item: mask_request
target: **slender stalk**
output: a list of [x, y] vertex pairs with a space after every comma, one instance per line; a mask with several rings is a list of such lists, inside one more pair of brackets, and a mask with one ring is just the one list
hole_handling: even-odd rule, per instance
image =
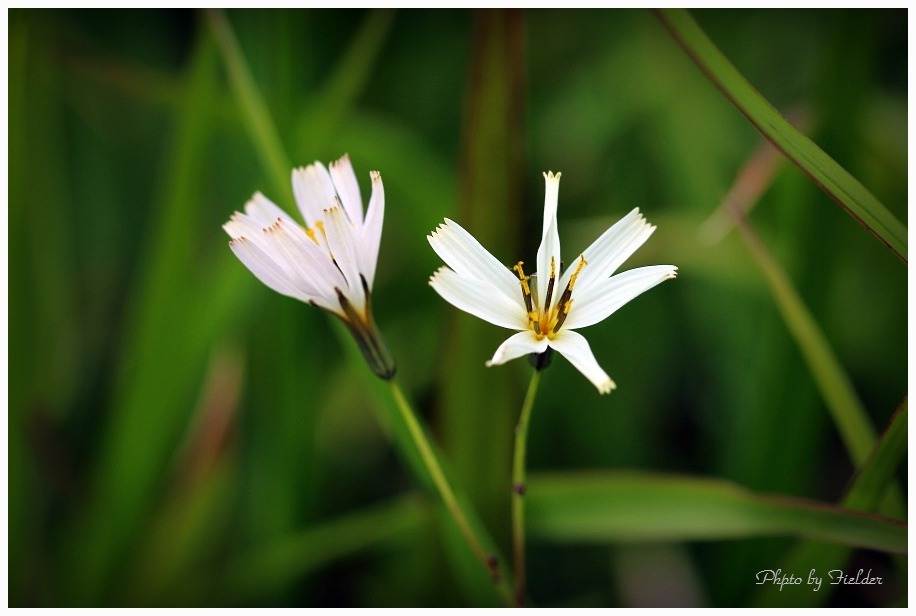
[[526, 448], [528, 429], [533, 404], [537, 391], [541, 374], [540, 370], [535, 370], [532, 376], [515, 431], [515, 437], [512, 478], [512, 531], [514, 551], [515, 587], [515, 606], [520, 607], [524, 606], [526, 577], [525, 572], [525, 527], [524, 520], [526, 477]]
[[486, 569], [507, 604], [512, 603], [511, 591], [500, 572], [498, 559], [493, 555], [487, 553], [468, 520], [448, 481], [423, 429], [410, 405], [396, 381], [389, 381], [393, 396], [423, 461], [442, 499], [473, 552]]

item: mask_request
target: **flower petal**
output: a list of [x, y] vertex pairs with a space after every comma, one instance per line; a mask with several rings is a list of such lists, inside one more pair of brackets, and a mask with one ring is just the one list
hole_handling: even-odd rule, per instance
[[324, 219], [324, 210], [334, 206], [336, 202], [336, 192], [330, 176], [327, 170], [320, 162], [316, 162], [304, 168], [297, 168], [292, 171], [292, 181], [295, 199], [305, 221], [309, 228], [315, 228], [317, 223]]
[[657, 265], [637, 268], [615, 275], [588, 289], [582, 290], [577, 286], [574, 292], [569, 314], [563, 326], [563, 330], [582, 328], [602, 321], [625, 304], [644, 292], [666, 280], [676, 277], [677, 267], [670, 265]]
[[518, 278], [481, 245], [474, 237], [457, 223], [447, 218], [427, 238], [432, 248], [446, 264], [462, 277], [478, 280], [513, 303], [522, 303], [523, 295]]
[[284, 211], [261, 193], [257, 191], [253, 196], [246, 204], [245, 208], [246, 214], [254, 220], [263, 228], [267, 227], [275, 222], [279, 219], [283, 219], [294, 224], [298, 224]]
[[532, 353], [542, 353], [547, 350], [548, 343], [547, 338], [542, 338], [539, 342], [532, 331], [526, 330], [512, 335], [498, 347], [492, 358], [486, 362], [485, 366], [490, 367], [494, 365], [499, 365], [516, 358]]
[[601, 394], [609, 393], [617, 387], [613, 381], [598, 364], [585, 337], [576, 332], [563, 329], [549, 342], [549, 346], [559, 352], [595, 386]]
[[263, 236], [258, 245], [286, 274], [295, 285], [314, 297], [324, 297], [328, 303], [338, 304], [334, 287], [345, 287], [345, 282], [339, 270], [334, 265], [328, 253], [314, 243], [298, 225], [292, 225], [281, 219], [262, 232]]
[[361, 235], [363, 249], [362, 253], [363, 259], [362, 270], [364, 274], [369, 288], [373, 288], [383, 224], [385, 201], [384, 189], [380, 173], [373, 170], [370, 174], [372, 185], [372, 191]]
[[299, 281], [290, 277], [289, 273], [258, 246], [246, 238], [242, 237], [230, 241], [230, 248], [240, 261], [264, 284], [273, 290], [283, 295], [294, 298], [302, 302], [315, 304], [330, 311], [342, 314], [339, 304], [334, 297], [332, 301], [320, 294], [311, 294], [305, 291]]
[[222, 227], [233, 240], [242, 237], [247, 237], [253, 239], [260, 237], [264, 228], [270, 225], [262, 225], [250, 216], [236, 211]]
[[[604, 281], [616, 271], [654, 232], [655, 226], [649, 224], [639, 213], [639, 209], [635, 208], [626, 216], [609, 228], [582, 253], [588, 264], [581, 271], [577, 281], [576, 291], [580, 293]], [[562, 282], [564, 289], [573, 268], [569, 267]]]
[[360, 227], [363, 225], [363, 205], [360, 190], [356, 176], [349, 159], [347, 154], [329, 165], [330, 176], [339, 197], [351, 222]]
[[491, 287], [481, 284], [479, 280], [464, 277], [447, 267], [441, 267], [431, 277], [429, 283], [441, 297], [458, 308], [491, 323], [505, 328], [521, 330], [527, 329], [527, 313], [521, 301], [514, 302], [499, 294], [493, 293]]
[[286, 272], [280, 267], [265, 253], [252, 242], [244, 237], [238, 237], [229, 242], [230, 248], [240, 261], [264, 284], [278, 293], [305, 301], [309, 299], [307, 295], [299, 291], [290, 280]]
[[356, 308], [363, 311], [366, 305], [366, 299], [360, 275], [361, 251], [362, 247], [357, 236], [356, 228], [349, 220], [346, 214], [340, 206], [336, 206], [325, 211], [326, 232], [328, 244], [334, 261], [347, 282], [347, 289], [341, 289]]
[[[545, 182], [545, 203], [542, 240], [537, 253], [537, 288], [538, 304], [544, 312], [549, 308], [545, 303], [552, 264], [558, 277], [560, 273], [559, 269], [561, 264], [560, 253], [560, 245], [557, 224], [558, 191], [561, 174], [549, 172], [544, 174]], [[554, 298], [559, 297], [555, 293]]]

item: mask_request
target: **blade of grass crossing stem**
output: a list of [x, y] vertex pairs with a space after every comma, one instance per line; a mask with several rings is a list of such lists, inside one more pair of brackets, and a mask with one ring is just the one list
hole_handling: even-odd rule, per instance
[[[490, 605], [500, 602], [511, 604], [511, 575], [505, 566], [506, 562], [468, 497], [455, 482], [441, 450], [427, 437], [428, 443], [434, 457], [439, 461], [441, 473], [453, 492], [454, 497], [467, 525], [483, 552], [489, 556], [490, 561], [482, 566], [474, 549], [460, 528], [454, 516], [448, 516], [455, 535], [463, 534], [460, 541], [450, 541], [448, 545], [462, 545], [461, 549], [457, 551], [458, 561], [454, 563], [459, 572], [468, 572], [472, 593], [477, 600], [483, 600]], [[441, 502], [441, 494], [419, 449], [397, 400], [399, 396], [408, 404], [396, 381], [386, 382], [377, 378], [366, 368], [361, 352], [344, 327], [335, 320], [334, 329], [352, 362], [357, 365], [366, 385], [382, 408], [374, 407], [380, 422], [391, 440], [399, 457], [422, 487], [437, 500]], [[414, 413], [418, 426], [426, 435], [430, 433], [421, 418]], [[498, 572], [498, 578], [494, 580], [490, 573]]]
[[183, 320], [176, 322], [175, 316], [186, 305], [187, 273], [191, 251], [196, 241], [194, 216], [201, 210], [194, 205], [199, 174], [210, 129], [210, 102], [216, 97], [216, 56], [209, 36], [200, 35], [188, 68], [186, 95], [176, 113], [177, 129], [165, 174], [164, 189], [151, 210], [161, 217], [152, 224], [143, 273], [129, 308], [128, 324], [112, 407], [112, 417], [103, 438], [90, 502], [78, 516], [64, 552], [63, 573], [57, 589], [59, 602], [71, 605], [100, 605], [116, 582], [119, 562], [126, 557], [157, 482], [180, 438], [196, 382], [206, 361], [205, 349], [199, 358], [188, 349], [183, 334], [193, 330], [196, 324]]
[[708, 78], [764, 136], [778, 148], [797, 166], [865, 228], [873, 234], [902, 260], [907, 263], [907, 229], [889, 210], [856, 179], [809, 139], [793, 127], [741, 74], [711, 41], [685, 9], [663, 9], [656, 12], [662, 23]]
[[[904, 400], [867, 461], [857, 472], [848, 491], [841, 502], [841, 506], [853, 510], [867, 512], [875, 510], [887, 492], [888, 486], [893, 484], [894, 474], [907, 452], [907, 418], [908, 402]], [[838, 569], [843, 570], [852, 555], [852, 549], [847, 546], [808, 541], [796, 546], [781, 563], [785, 571], [807, 574], [812, 570], [822, 577], [829, 571]], [[836, 589], [835, 585], [828, 584], [818, 592], [811, 592], [810, 588], [764, 586], [756, 593], [754, 604], [759, 607], [817, 607], [825, 604]], [[905, 573], [905, 559], [901, 557], [903, 568]]]
[[793, 536], [894, 553], [905, 553], [907, 549], [907, 528], [905, 524], [816, 502], [754, 493], [728, 481], [645, 473], [537, 474], [529, 479], [528, 522], [531, 536], [553, 541], [597, 543], [712, 540], [768, 536]]

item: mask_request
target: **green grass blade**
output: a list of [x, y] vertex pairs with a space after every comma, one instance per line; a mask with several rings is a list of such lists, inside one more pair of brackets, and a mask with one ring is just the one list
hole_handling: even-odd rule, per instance
[[[512, 11], [481, 11], [475, 14], [474, 32], [475, 42], [468, 96], [469, 103], [463, 128], [458, 221], [499, 258], [507, 263], [519, 260], [519, 227], [517, 221], [521, 204], [521, 118], [520, 31], [523, 26], [520, 14]], [[517, 409], [524, 393], [496, 369], [487, 369], [484, 364], [505, 337], [504, 331], [445, 304], [445, 333], [441, 342], [444, 358], [441, 368], [439, 408], [446, 448], [454, 462], [455, 474], [489, 518], [502, 519], [508, 516], [510, 456], [515, 413], [495, 412], [496, 409]]]
[[529, 529], [532, 537], [563, 542], [638, 542], [716, 540], [768, 536], [794, 536], [895, 553], [905, 553], [907, 549], [907, 528], [905, 524], [839, 508], [831, 505], [772, 495], [756, 494], [728, 481], [633, 472], [537, 475], [529, 481]]
[[657, 14], [662, 23], [704, 73], [756, 128], [856, 220], [890, 249], [903, 261], [907, 263], [907, 229], [887, 208], [854, 177], [809, 139], [797, 130], [751, 85], [710, 40], [685, 9], [661, 9]]
[[294, 211], [290, 176], [292, 168], [267, 107], [254, 81], [236, 38], [224, 12], [218, 9], [207, 9], [206, 13], [207, 19], [216, 40], [234, 92], [242, 109], [244, 123], [250, 134], [252, 141], [273, 184], [273, 189], [276, 193], [275, 200], [286, 206], [288, 211]]
[[786, 325], [797, 344], [831, 413], [832, 419], [853, 462], [857, 467], [864, 462], [874, 445], [876, 437], [875, 430], [847, 375], [834, 354], [822, 330], [798, 294], [788, 276], [757, 235], [742, 212], [731, 208], [738, 229], [751, 254], [761, 271]]
[[306, 530], [277, 539], [272, 543], [231, 561], [214, 577], [189, 587], [193, 589], [207, 589], [207, 595], [198, 598], [188, 597], [185, 602], [196, 603], [218, 597], [223, 605], [243, 605], [255, 602], [324, 567], [337, 560], [366, 549], [409, 531], [416, 531], [429, 514], [428, 508], [414, 496], [405, 496], [318, 524]]
[[849, 490], [842, 501], [844, 507], [856, 510], [871, 511], [879, 504], [888, 487], [893, 481], [894, 473], [907, 451], [908, 400], [906, 398], [892, 418], [890, 423], [867, 461], [858, 471]]
[[[893, 484], [894, 474], [907, 451], [907, 400], [903, 401], [866, 463], [859, 470], [840, 504], [845, 508], [865, 512], [874, 511], [888, 493], [888, 486]], [[836, 569], [843, 569], [853, 552], [847, 546], [808, 541], [795, 547], [784, 563], [785, 571], [800, 572], [818, 571], [822, 573]], [[753, 603], [759, 607], [819, 607], [829, 600], [836, 587], [829, 585], [815, 594], [810, 589], [792, 588], [778, 589], [772, 586], [762, 586]]]
[[[860, 468], [841, 503], [844, 508], [866, 512], [874, 511], [879, 505], [889, 486], [893, 483], [894, 473], [907, 452], [907, 417], [908, 403], [906, 399], [894, 416], [865, 465]], [[848, 563], [852, 550], [846, 546], [816, 542], [804, 542], [794, 548], [788, 557], [782, 562], [785, 570], [793, 572], [826, 571], [841, 569]], [[762, 607], [816, 607], [824, 604], [833, 593], [836, 587], [828, 585], [819, 592], [813, 594], [810, 589], [788, 588], [778, 589], [772, 586], [762, 586], [755, 599], [755, 605]]]
[[[323, 149], [328, 144], [343, 120], [353, 109], [354, 102], [364, 89], [372, 74], [374, 67], [393, 24], [396, 11], [388, 9], [377, 9], [369, 12], [350, 42], [328, 79], [317, 93], [300, 122], [296, 131], [297, 143], [309, 148]], [[293, 152], [303, 149], [294, 147]]]
[[[177, 126], [164, 175], [162, 194], [154, 200], [155, 217], [147, 241], [148, 254], [139, 281], [130, 300], [127, 331], [121, 351], [120, 370], [114, 386], [111, 421], [105, 430], [87, 505], [77, 516], [64, 548], [62, 577], [56, 589], [59, 603], [70, 605], [99, 605], [116, 582], [119, 564], [126, 558], [171, 454], [177, 445], [206, 360], [208, 344], [203, 335], [222, 319], [217, 316], [239, 304], [215, 304], [226, 299], [186, 293], [188, 288], [211, 291], [211, 283], [224, 282], [218, 276], [199, 288], [188, 280], [188, 268], [197, 238], [194, 231], [200, 209], [194, 206], [198, 178], [193, 170], [199, 169], [211, 128], [209, 104], [216, 94], [216, 53], [207, 34], [199, 37], [186, 74], [188, 88], [186, 100], [175, 113]], [[198, 310], [202, 312], [189, 317], [188, 312]]]

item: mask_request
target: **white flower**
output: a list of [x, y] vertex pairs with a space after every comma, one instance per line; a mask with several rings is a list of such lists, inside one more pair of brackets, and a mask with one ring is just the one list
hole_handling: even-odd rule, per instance
[[246, 205], [245, 213], [235, 212], [223, 227], [232, 239], [229, 244], [235, 255], [263, 283], [279, 293], [325, 309], [342, 320], [354, 336], [374, 372], [386, 380], [394, 375], [394, 364], [375, 326], [371, 309], [371, 296], [381, 236], [384, 211], [384, 191], [380, 173], [371, 171], [372, 194], [364, 217], [360, 188], [347, 155], [325, 168], [320, 162], [292, 171], [292, 184], [297, 204], [308, 228], [303, 227], [258, 191]]
[[670, 265], [646, 266], [613, 275], [623, 262], [645, 242], [654, 230], [635, 209], [606, 231], [561, 274], [560, 246], [556, 218], [560, 174], [545, 173], [546, 191], [542, 240], [537, 253], [537, 277], [525, 275], [522, 261], [510, 269], [504, 266], [461, 226], [448, 219], [427, 237], [431, 246], [449, 267], [441, 267], [430, 277], [430, 285], [446, 300], [462, 310], [496, 325], [520, 331], [504, 341], [486, 365], [497, 365], [527, 354], [541, 354], [552, 348], [563, 355], [603, 393], [608, 393], [617, 386], [598, 364], [586, 339], [574, 330], [598, 323], [643, 292], [676, 275], [677, 267]]

